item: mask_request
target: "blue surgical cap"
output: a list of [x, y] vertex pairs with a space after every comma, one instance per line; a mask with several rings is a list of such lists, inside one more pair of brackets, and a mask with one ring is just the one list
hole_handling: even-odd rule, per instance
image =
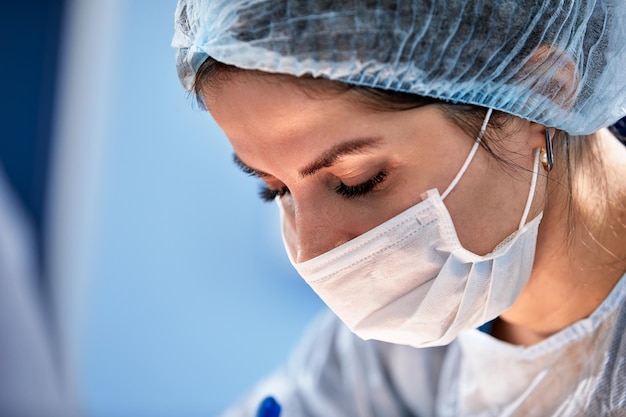
[[176, 49], [178, 74], [186, 89], [192, 89], [198, 69], [208, 57], [240, 68], [303, 76], [321, 77], [351, 84], [417, 94], [454, 102], [489, 107], [574, 134], [588, 134], [614, 123], [626, 114], [626, 0], [180, 0], [176, 9], [175, 32], [172, 44]]

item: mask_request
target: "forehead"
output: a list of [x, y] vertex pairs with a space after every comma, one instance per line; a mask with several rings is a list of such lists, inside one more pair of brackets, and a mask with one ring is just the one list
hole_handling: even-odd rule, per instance
[[321, 135], [325, 126], [336, 126], [345, 125], [346, 117], [356, 121], [374, 112], [357, 99], [350, 88], [327, 80], [313, 79], [300, 79], [291, 76], [259, 73], [254, 71], [240, 71], [228, 74], [214, 83], [207, 85], [202, 91], [207, 108], [219, 125], [231, 139], [241, 137], [256, 137], [259, 133], [277, 136], [293, 136], [316, 128]]

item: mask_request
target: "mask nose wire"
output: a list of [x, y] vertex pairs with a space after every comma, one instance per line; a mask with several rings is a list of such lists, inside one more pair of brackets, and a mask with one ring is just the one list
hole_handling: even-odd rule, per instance
[[441, 196], [441, 199], [444, 200], [447, 196], [454, 188], [460, 180], [463, 175], [467, 169], [470, 163], [475, 155], [486, 130], [488, 123], [494, 109], [489, 108], [487, 112], [479, 133], [471, 150], [462, 166], [455, 177], [447, 188]]

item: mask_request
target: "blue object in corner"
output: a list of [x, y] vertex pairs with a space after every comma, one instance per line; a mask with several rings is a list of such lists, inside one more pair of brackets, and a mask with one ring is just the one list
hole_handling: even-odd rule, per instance
[[264, 399], [260, 404], [257, 412], [256, 417], [280, 417], [281, 408], [280, 404], [271, 396]]

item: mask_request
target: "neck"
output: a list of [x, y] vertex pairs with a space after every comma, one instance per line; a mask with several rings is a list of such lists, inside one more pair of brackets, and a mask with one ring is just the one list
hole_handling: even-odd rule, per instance
[[[598, 134], [596, 152], [598, 161], [602, 161], [606, 181], [600, 181], [602, 190], [592, 187], [586, 174], [574, 179], [574, 199], [579, 209], [568, 217], [569, 191], [563, 184], [566, 175], [562, 172], [551, 172], [547, 192], [547, 200], [539, 232], [533, 270], [527, 285], [514, 305], [502, 315], [494, 327], [492, 335], [508, 342], [527, 346], [539, 342], [576, 322], [592, 314], [605, 299], [626, 271], [626, 202], [623, 197], [626, 193], [626, 148], [607, 132]], [[565, 161], [557, 161], [563, 167]]]

